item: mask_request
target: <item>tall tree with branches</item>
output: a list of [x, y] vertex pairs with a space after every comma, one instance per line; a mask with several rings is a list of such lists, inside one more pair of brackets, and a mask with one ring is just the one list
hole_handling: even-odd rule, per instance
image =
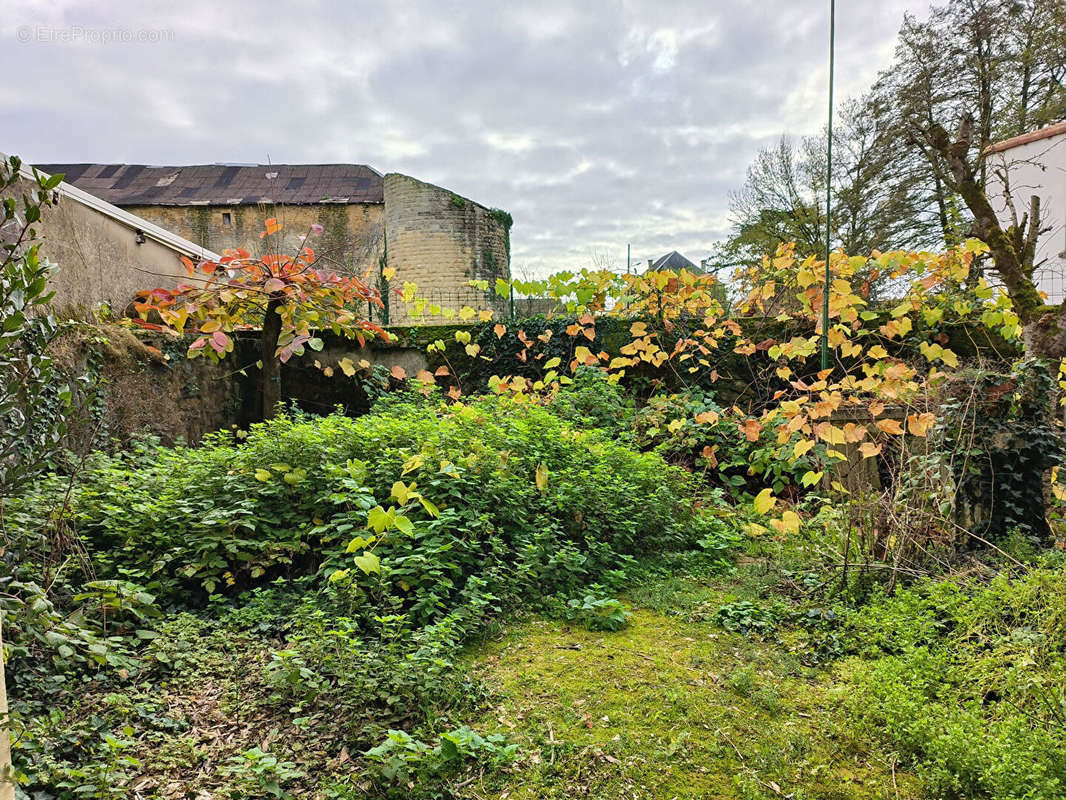
[[[893, 66], [882, 74], [873, 92], [892, 108], [904, 157], [924, 163], [933, 185], [957, 197], [966, 214], [970, 232], [990, 245], [990, 269], [1007, 290], [1020, 318], [1031, 355], [1058, 359], [1066, 354], [1066, 320], [1062, 307], [1047, 308], [1034, 280], [1036, 243], [1044, 229], [1039, 197], [1007, 197], [1008, 204], [1029, 210], [1006, 221], [996, 212], [989, 193], [990, 172], [989, 147], [994, 141], [1021, 134], [1066, 118], [1066, 6], [1059, 0], [955, 0], [933, 9], [928, 22], [905, 18]], [[997, 176], [1002, 186], [1010, 186], [1006, 174]]]

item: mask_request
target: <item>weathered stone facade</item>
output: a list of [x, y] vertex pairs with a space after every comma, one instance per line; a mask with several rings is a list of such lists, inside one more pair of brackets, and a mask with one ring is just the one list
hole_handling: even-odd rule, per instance
[[[508, 228], [491, 210], [442, 188], [399, 174], [388, 174], [384, 182], [386, 262], [396, 273], [392, 283], [401, 285], [406, 281], [417, 285], [421, 296], [450, 309], [468, 306], [478, 309], [490, 308], [501, 314], [506, 312], [507, 300], [496, 295], [494, 288], [496, 279], [510, 280]], [[434, 324], [435, 318], [412, 318], [402, 303], [392, 301], [390, 317], [391, 324], [420, 323]], [[489, 286], [488, 292], [469, 286], [471, 280], [486, 280]]]
[[323, 226], [323, 234], [309, 237], [308, 243], [319, 257], [337, 268], [363, 269], [370, 265], [376, 266], [384, 247], [384, 206], [380, 203], [364, 203], [354, 204], [324, 203], [317, 205], [194, 205], [178, 206], [156, 205], [128, 205], [126, 210], [215, 252], [233, 248], [242, 248], [255, 255], [263, 253], [264, 241], [259, 238], [265, 219], [276, 216], [283, 225], [281, 247], [284, 252], [297, 252], [302, 245], [301, 237], [309, 233], [313, 224]]
[[[383, 268], [392, 270], [391, 290], [401, 290], [406, 282], [415, 284], [426, 305], [454, 309], [466, 306], [506, 313], [509, 303], [494, 292], [496, 279], [509, 280], [509, 216], [437, 186], [395, 173], [383, 176], [366, 165], [216, 165], [160, 167], [139, 165], [45, 164], [46, 171], [64, 173], [74, 185], [216, 254], [231, 248], [242, 248], [255, 255], [263, 252], [264, 240], [258, 238], [267, 218], [277, 217], [283, 225], [281, 249], [295, 254], [314, 225], [322, 225], [323, 232], [308, 239], [317, 256], [332, 267], [364, 274], [380, 287]], [[415, 317], [395, 291], [388, 291], [388, 314], [375, 314], [375, 321], [393, 324], [439, 324], [449, 319], [429, 314]], [[121, 282], [139, 288], [176, 283], [137, 275], [135, 280]], [[487, 280], [488, 292], [470, 286], [472, 280]], [[91, 301], [94, 290], [84, 286], [80, 294]]]

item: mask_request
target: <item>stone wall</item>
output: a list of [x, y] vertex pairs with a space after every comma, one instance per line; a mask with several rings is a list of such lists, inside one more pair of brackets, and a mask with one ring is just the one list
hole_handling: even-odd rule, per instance
[[264, 240], [258, 238], [267, 218], [276, 217], [283, 224], [281, 246], [283, 253], [295, 254], [302, 245], [302, 236], [309, 233], [313, 224], [323, 225], [324, 230], [321, 235], [309, 237], [308, 243], [320, 258], [327, 260], [331, 265], [361, 271], [367, 268], [377, 269], [383, 247], [384, 209], [381, 203], [354, 204], [325, 203], [314, 205], [245, 205], [223, 206], [194, 205], [186, 206], [125, 206], [126, 210], [219, 254], [225, 249], [242, 248], [255, 256], [264, 252]]
[[92, 378], [96, 400], [72, 421], [70, 447], [80, 453], [93, 438], [98, 446], [108, 442], [125, 448], [134, 437], [147, 434], [159, 437], [165, 445], [180, 442], [197, 445], [205, 434], [224, 428], [245, 425], [255, 419], [244, 406], [245, 398], [253, 397], [251, 382], [239, 375], [236, 362], [215, 364], [205, 359], [186, 359], [187, 342], [160, 335], [149, 335], [114, 325], [81, 324], [66, 329], [49, 350], [60, 372], [72, 380], [80, 375]]
[[[498, 297], [492, 289], [497, 278], [510, 280], [508, 230], [491, 210], [445, 189], [393, 172], [385, 176], [384, 183], [387, 265], [397, 271], [391, 285], [399, 289], [405, 281], [416, 284], [420, 294], [431, 302], [455, 308], [467, 305], [477, 308], [493, 308], [499, 316], [507, 313], [507, 299]], [[394, 298], [390, 303], [390, 323], [403, 325], [413, 322], [432, 324], [441, 322], [440, 318], [412, 319], [402, 301]], [[468, 285], [470, 280], [488, 280], [490, 292], [483, 292]]]

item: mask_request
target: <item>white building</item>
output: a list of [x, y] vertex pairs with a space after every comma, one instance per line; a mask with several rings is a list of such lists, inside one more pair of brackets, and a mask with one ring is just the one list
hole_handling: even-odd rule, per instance
[[1066, 300], [1066, 121], [994, 144], [985, 150], [988, 161], [987, 193], [1005, 229], [1028, 213], [1033, 195], [1040, 197], [1041, 235], [1037, 244], [1034, 276], [1038, 289], [1047, 294], [1049, 304], [1057, 304]]

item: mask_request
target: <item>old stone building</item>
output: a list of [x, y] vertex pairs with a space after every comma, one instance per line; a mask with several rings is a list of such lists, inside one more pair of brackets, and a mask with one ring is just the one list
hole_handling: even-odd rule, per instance
[[[295, 253], [314, 224], [324, 229], [309, 241], [319, 258], [334, 268], [368, 273], [377, 281], [384, 266], [395, 270], [390, 289], [400, 289], [406, 281], [417, 285], [421, 296], [444, 307], [470, 306], [504, 311], [506, 303], [494, 294], [471, 288], [470, 280], [509, 279], [509, 216], [438, 187], [400, 174], [384, 175], [365, 165], [264, 165], [226, 164], [178, 166], [79, 164], [42, 164], [41, 171], [63, 174], [68, 183], [216, 253], [237, 246], [257, 255], [265, 245], [259, 237], [265, 219], [276, 216], [283, 224], [282, 249]], [[388, 323], [441, 322], [441, 318], [412, 319], [396, 292], [389, 292]]]
[[[90, 319], [105, 305], [113, 315], [121, 315], [136, 291], [161, 285], [173, 285], [187, 277], [180, 259], [183, 255], [194, 260], [217, 259], [216, 253], [169, 230], [165, 229], [65, 182], [61, 182], [52, 192], [52, 205], [42, 209], [42, 218], [34, 227], [42, 255], [59, 268], [50, 281], [55, 294], [54, 305], [60, 317]], [[24, 166], [21, 180], [8, 195], [15, 196], [35, 185], [30, 170]], [[7, 235], [0, 232], [0, 242]]]

